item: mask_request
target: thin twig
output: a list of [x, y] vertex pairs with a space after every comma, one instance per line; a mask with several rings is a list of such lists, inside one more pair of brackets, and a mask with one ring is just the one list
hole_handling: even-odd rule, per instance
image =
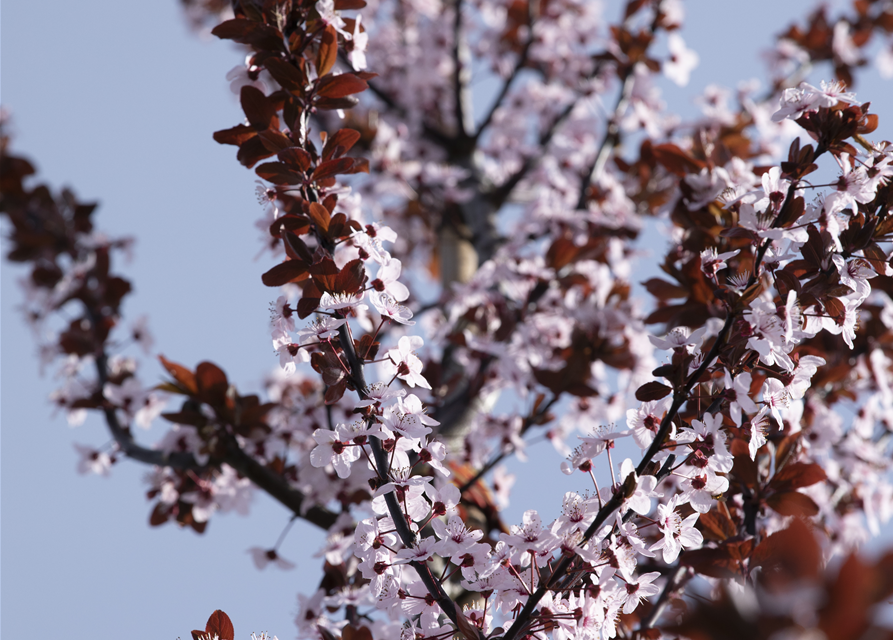
[[[649, 613], [642, 621], [639, 630], [642, 631], [652, 628], [668, 605], [673, 592], [680, 588], [687, 578], [688, 574], [688, 568], [680, 563], [672, 574], [671, 574]], [[684, 554], [683, 550], [680, 555]]]
[[465, 41], [462, 25], [462, 12], [463, 0], [454, 0], [453, 47], [453, 73], [454, 107], [456, 122], [456, 138], [460, 140], [466, 140], [470, 138], [470, 133], [473, 128], [472, 116], [473, 112], [472, 98], [469, 87], [470, 75], [470, 64], [468, 47]]
[[535, 0], [528, 0], [528, 36], [522, 48], [517, 61], [511, 72], [504, 81], [500, 90], [490, 109], [472, 137], [476, 143], [490, 124], [496, 112], [501, 105], [512, 84], [526, 65], [529, 57], [530, 50], [534, 41], [533, 30], [533, 13], [535, 6]]

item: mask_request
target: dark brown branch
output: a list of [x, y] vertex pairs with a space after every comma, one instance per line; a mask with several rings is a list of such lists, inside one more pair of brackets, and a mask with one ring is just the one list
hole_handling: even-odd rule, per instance
[[620, 141], [620, 119], [628, 107], [635, 82], [634, 67], [630, 66], [626, 69], [619, 95], [610, 119], [607, 124], [606, 133], [596, 154], [587, 170], [582, 176], [580, 190], [576, 209], [585, 209], [587, 202], [587, 193], [589, 185], [601, 176], [610, 154]]
[[521, 167], [501, 185], [491, 192], [490, 199], [496, 208], [501, 207], [509, 198], [516, 187], [532, 170], [536, 168], [544, 156], [545, 148], [551, 141], [558, 129], [568, 118], [578, 103], [580, 98], [577, 98], [567, 105], [546, 130], [541, 133], [538, 140], [538, 146], [542, 152], [526, 158]]
[[[398, 116], [403, 119], [407, 119], [407, 111], [397, 103], [395, 99], [385, 91], [376, 83], [371, 80], [367, 80], [367, 85], [370, 90], [381, 102]], [[422, 134], [432, 142], [441, 146], [447, 148], [453, 143], [451, 137], [436, 129], [426, 123], [422, 123]], [[353, 68], [343, 51], [339, 49], [338, 55], [341, 62], [348, 68], [353, 69]]]
[[453, 76], [454, 106], [456, 122], [456, 139], [465, 140], [469, 138], [473, 129], [473, 109], [472, 98], [469, 87], [471, 73], [470, 68], [470, 57], [462, 26], [462, 12], [463, 0], [454, 0], [453, 47], [452, 55], [453, 59]]
[[[234, 439], [229, 440], [223, 462], [229, 465], [296, 515], [327, 531], [335, 522], [338, 515], [322, 507], [316, 506], [303, 510], [304, 494], [290, 486], [285, 479], [254, 459], [242, 450]], [[192, 453], [180, 452], [169, 453], [144, 447], [136, 442], [129, 430], [123, 427], [118, 419], [116, 407], [105, 407], [103, 411], [108, 428], [122, 453], [129, 458], [145, 464], [199, 472], [207, 468], [198, 463]], [[108, 380], [108, 358], [103, 350], [96, 358], [95, 362], [99, 384], [99, 388], [103, 388]], [[93, 322], [96, 316], [92, 309], [86, 308]]]
[[[689, 376], [682, 388], [675, 391], [672, 404], [663, 419], [653, 440], [636, 469], [636, 474], [642, 476], [668, 435], [672, 422], [682, 405], [686, 402], [693, 387], [713, 363], [724, 345], [730, 329], [743, 310], [739, 309], [729, 312], [722, 328], [716, 338], [713, 345], [699, 368]], [[550, 579], [542, 583], [535, 593], [530, 596], [515, 621], [504, 636], [504, 640], [516, 640], [531, 622], [534, 609], [549, 588], [555, 577], [566, 573], [574, 558], [564, 557], [557, 565]], [[625, 490], [620, 490], [600, 509], [594, 521], [584, 534], [581, 545], [586, 544], [610, 515], [619, 507], [625, 494]], [[755, 284], [759, 277], [759, 271], [762, 260], [772, 240], [767, 238], [759, 249], [754, 262], [754, 271], [750, 279], [749, 285]], [[793, 205], [797, 182], [792, 180], [784, 205], [777, 219], [784, 219], [784, 212]], [[818, 148], [815, 157], [817, 158], [826, 150]]]

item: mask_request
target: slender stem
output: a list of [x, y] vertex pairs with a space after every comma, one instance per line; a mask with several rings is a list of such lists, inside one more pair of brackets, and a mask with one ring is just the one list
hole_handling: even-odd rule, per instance
[[668, 580], [650, 612], [641, 622], [640, 631], [644, 631], [653, 627], [670, 602], [670, 598], [673, 592], [680, 588], [687, 578], [688, 574], [688, 568], [679, 564]]
[[294, 522], [297, 518], [297, 516], [292, 516], [280, 534], [276, 542], [273, 547], [273, 550], [278, 550], [279, 546], [281, 545], [292, 526]]
[[453, 83], [454, 113], [456, 120], [456, 135], [458, 139], [464, 140], [469, 138], [474, 124], [471, 120], [473, 108], [471, 94], [469, 89], [470, 73], [470, 56], [462, 25], [462, 14], [463, 0], [454, 0], [453, 47]]
[[589, 185], [597, 181], [602, 174], [610, 154], [620, 141], [620, 121], [629, 104], [635, 82], [634, 66], [630, 65], [626, 68], [620, 92], [599, 148], [591, 164], [582, 177], [576, 209], [585, 209], [587, 202], [587, 193]]
[[[463, 494], [473, 486], [485, 475], [505, 458], [514, 453], [518, 448], [514, 445], [509, 449], [501, 452], [492, 458], [476, 472], [474, 476], [460, 487], [460, 495]], [[539, 408], [535, 414], [526, 416], [520, 432], [522, 436], [534, 422], [537, 419], [546, 414], [551, 407], [557, 402], [558, 397], [556, 395]]]
[[533, 33], [533, 13], [536, 8], [535, 0], [528, 0], [527, 6], [528, 18], [528, 36], [522, 48], [516, 63], [509, 75], [503, 83], [499, 93], [492, 104], [490, 109], [484, 118], [477, 130], [472, 137], [476, 143], [490, 124], [493, 118], [495, 113], [502, 104], [513, 82], [518, 76], [527, 63], [529, 57], [529, 53], [534, 40]]

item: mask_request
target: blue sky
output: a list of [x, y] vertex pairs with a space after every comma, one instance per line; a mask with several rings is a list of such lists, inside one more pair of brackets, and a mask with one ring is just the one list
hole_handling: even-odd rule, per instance
[[[242, 391], [258, 390], [264, 373], [275, 364], [266, 329], [267, 305], [277, 294], [261, 285], [260, 276], [271, 264], [268, 259], [254, 260], [260, 246], [253, 223], [260, 213], [253, 196], [254, 175], [235, 162], [235, 149], [214, 144], [211, 134], [240, 122], [242, 114], [223, 77], [242, 57], [232, 46], [214, 39], [202, 40], [188, 30], [176, 2], [128, 3], [100, 0], [81, 2], [6, 0], [2, 17], [0, 102], [13, 111], [14, 150], [36, 160], [41, 179], [56, 187], [71, 185], [83, 200], [100, 200], [97, 225], [110, 234], [136, 236], [135, 261], [118, 267], [135, 285], [125, 309], [130, 319], [148, 313], [159, 352], [189, 366], [208, 358], [223, 366]], [[104, 635], [162, 639], [186, 638], [218, 607], [229, 612], [239, 639], [265, 630], [283, 639], [293, 637], [296, 593], [313, 591], [320, 561], [309, 556], [321, 542], [320, 533], [298, 521], [280, 551], [299, 566], [296, 571], [255, 570], [246, 549], [273, 544], [289, 515], [270, 499], [258, 494], [250, 517], [214, 517], [204, 537], [169, 526], [150, 530], [143, 477], [147, 469], [129, 461], [115, 466], [111, 478], [77, 476], [73, 441], [99, 446], [109, 438], [97, 419], [73, 430], [46, 402], [54, 383], [50, 372], [40, 378], [34, 342], [18, 314], [20, 269], [5, 263], [0, 267], [0, 325], [2, 329], [0, 383], [0, 453], [2, 602], [0, 635], [12, 638], [38, 633], [78, 640]], [[685, 38], [702, 56], [689, 88], [666, 95], [672, 107], [692, 114], [691, 96], [708, 83], [731, 85], [762, 73], [758, 52], [793, 14], [812, 3], [802, 1], [734, 3], [689, 1]], [[542, 466], [525, 468], [519, 479], [509, 521], [527, 508], [541, 508], [546, 519], [556, 515], [562, 492], [579, 486], [559, 473], [557, 456], [549, 451]], [[880, 115], [893, 112], [891, 84], [875, 77], [856, 88]], [[159, 382], [161, 370], [150, 360], [140, 369], [143, 382]], [[150, 439], [162, 432], [158, 422]]]

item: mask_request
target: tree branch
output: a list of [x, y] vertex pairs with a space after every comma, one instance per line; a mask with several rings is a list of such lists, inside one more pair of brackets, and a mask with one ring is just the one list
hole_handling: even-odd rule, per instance
[[462, 26], [462, 12], [463, 0], [454, 0], [455, 8], [453, 28], [453, 72], [454, 104], [456, 123], [456, 139], [465, 140], [471, 137], [471, 132], [474, 128], [473, 117], [473, 101], [469, 86], [471, 73], [470, 68], [470, 55]]
[[[304, 511], [303, 504], [306, 497], [303, 493], [291, 487], [285, 479], [254, 459], [242, 450], [234, 439], [229, 437], [223, 462], [229, 465], [296, 515], [325, 530], [330, 529], [337, 519], [337, 514], [316, 505]], [[103, 411], [107, 426], [122, 453], [129, 458], [147, 464], [185, 470], [204, 471], [207, 467], [199, 464], [191, 453], [181, 452], [168, 453], [158, 450], [146, 448], [136, 443], [130, 431], [122, 426], [118, 418], [116, 407], [105, 407]], [[103, 349], [94, 360], [100, 389], [104, 388], [108, 380], [108, 358]], [[84, 306], [95, 327], [96, 313], [88, 306]]]
[[585, 209], [587, 202], [587, 193], [589, 185], [600, 177], [611, 153], [618, 144], [620, 139], [620, 118], [628, 107], [635, 82], [634, 67], [630, 66], [626, 70], [620, 92], [607, 127], [605, 135], [591, 165], [582, 177], [577, 205], [576, 209]]
[[534, 40], [533, 33], [533, 12], [535, 9], [535, 0], [528, 0], [528, 36], [522, 48], [516, 63], [509, 75], [504, 81], [499, 93], [490, 108], [474, 135], [472, 136], [476, 143], [490, 124], [496, 112], [501, 105], [513, 82], [526, 65], [529, 57], [529, 53]]

